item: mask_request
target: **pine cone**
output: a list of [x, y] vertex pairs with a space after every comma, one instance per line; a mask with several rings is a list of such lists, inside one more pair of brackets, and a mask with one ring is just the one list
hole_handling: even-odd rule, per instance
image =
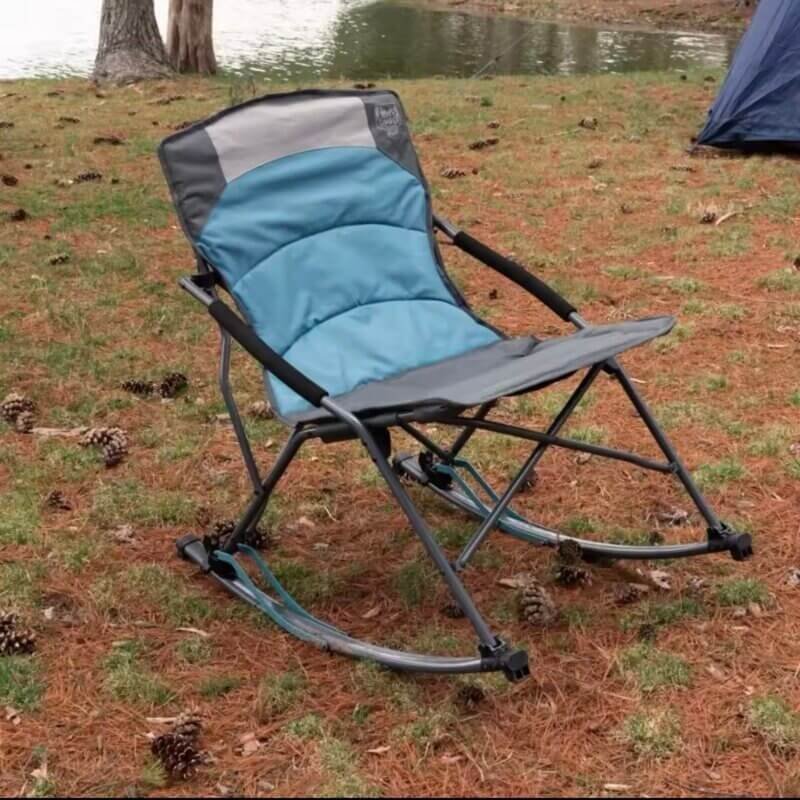
[[474, 150], [481, 150], [487, 147], [496, 145], [499, 141], [499, 137], [488, 137], [484, 139], [480, 139], [476, 140], [468, 145], [469, 149]]
[[620, 583], [615, 586], [614, 593], [616, 603], [620, 605], [632, 604], [642, 599], [649, 592], [649, 587], [644, 584], [634, 583]]
[[268, 548], [270, 544], [270, 540], [268, 534], [263, 531], [260, 527], [256, 527], [256, 528], [249, 530], [244, 537], [244, 543], [256, 550], [264, 550]]
[[196, 713], [190, 712], [182, 712], [175, 720], [173, 724], [173, 733], [193, 741], [197, 741], [202, 731], [202, 722], [200, 718]]
[[690, 595], [697, 596], [702, 596], [708, 588], [708, 581], [701, 577], [693, 576], [689, 580], [687, 586], [687, 590]]
[[15, 430], [19, 433], [29, 433], [33, 430], [35, 423], [34, 413], [31, 411], [22, 411], [16, 418], [14, 422]]
[[455, 698], [456, 703], [466, 711], [474, 711], [486, 698], [486, 692], [478, 685], [469, 683], [463, 685], [457, 690]]
[[554, 566], [553, 572], [554, 580], [561, 585], [566, 587], [583, 586], [587, 586], [591, 584], [591, 576], [588, 570], [573, 564], [564, 564], [559, 561]]
[[73, 508], [70, 502], [60, 490], [53, 490], [45, 497], [44, 506], [49, 509], [64, 511], [69, 511]]
[[520, 597], [520, 614], [530, 624], [545, 627], [553, 624], [558, 619], [558, 612], [554, 602], [547, 591], [537, 579], [531, 578], [522, 589]]
[[273, 410], [269, 403], [263, 400], [252, 402], [248, 407], [248, 415], [258, 419], [267, 420], [273, 419], [275, 415]]
[[19, 416], [26, 413], [33, 414], [36, 410], [35, 404], [30, 399], [18, 392], [10, 392], [0, 404], [0, 415], [7, 424], [15, 424]]
[[465, 616], [464, 612], [458, 604], [454, 603], [448, 603], [441, 608], [441, 613], [445, 616], [451, 619], [460, 619]]
[[[203, 537], [203, 543], [209, 553], [221, 547], [230, 535], [234, 532], [236, 525], [236, 521], [228, 519], [216, 522], [209, 533]], [[242, 542], [256, 550], [263, 550], [270, 546], [270, 541], [269, 536], [259, 525], [257, 527], [246, 532]]]
[[641, 641], [651, 643], [655, 641], [658, 635], [658, 626], [653, 623], [642, 623], [638, 629], [638, 636]]
[[209, 554], [210, 553], [221, 548], [228, 536], [233, 533], [235, 526], [235, 521], [231, 520], [222, 520], [214, 523], [212, 528], [203, 538], [203, 544]]
[[156, 390], [156, 386], [153, 381], [149, 381], [134, 379], [124, 381], [121, 385], [122, 389], [140, 397], [148, 397], [153, 395]]
[[90, 428], [78, 442], [83, 446], [95, 446], [101, 448], [106, 466], [111, 467], [121, 462], [128, 452], [128, 442], [127, 435], [124, 430], [118, 427], [102, 427], [98, 428]]
[[18, 616], [13, 613], [2, 613], [0, 617], [0, 656], [9, 656], [33, 653], [35, 649], [36, 637], [35, 633], [21, 625]]
[[75, 176], [75, 183], [91, 182], [98, 181], [102, 180], [102, 174], [98, 172], [94, 171], [88, 171]]
[[181, 392], [187, 388], [188, 384], [188, 379], [181, 373], [173, 372], [167, 374], [158, 385], [158, 389], [159, 393], [162, 398], [175, 398]]
[[564, 539], [558, 542], [557, 556], [561, 564], [566, 565], [575, 565], [580, 563], [582, 559], [582, 548], [574, 539]]
[[221, 549], [222, 545], [222, 538], [218, 535], [211, 533], [203, 536], [202, 543], [208, 554], [210, 554], [217, 550]]
[[206, 762], [206, 755], [198, 749], [196, 739], [180, 735], [174, 732], [168, 732], [155, 737], [151, 744], [151, 751], [160, 761], [165, 770], [170, 777], [185, 780], [190, 778], [195, 774], [197, 767]]
[[106, 467], [112, 467], [122, 462], [128, 451], [127, 442], [120, 439], [114, 439], [102, 448], [103, 459]]
[[450, 179], [458, 178], [466, 176], [466, 171], [460, 168], [454, 167], [447, 167], [440, 170], [440, 175], [445, 178]]

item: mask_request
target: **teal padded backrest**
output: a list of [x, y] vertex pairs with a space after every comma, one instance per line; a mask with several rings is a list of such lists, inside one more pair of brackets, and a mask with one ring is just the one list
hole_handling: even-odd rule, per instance
[[[302, 92], [268, 96], [228, 111], [165, 140], [161, 149], [162, 163], [185, 230], [197, 251], [219, 274], [245, 317], [262, 339], [334, 396], [344, 394], [368, 382], [383, 379], [496, 341], [500, 336], [473, 316], [442, 271], [432, 237], [428, 191], [410, 140], [403, 111], [395, 94], [388, 92]], [[306, 402], [272, 377], [268, 383], [276, 409], [284, 418], [307, 408]]]

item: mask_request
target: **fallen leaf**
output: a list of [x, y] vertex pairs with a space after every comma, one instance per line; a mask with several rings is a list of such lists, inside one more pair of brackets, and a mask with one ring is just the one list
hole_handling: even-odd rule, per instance
[[747, 610], [749, 614], [757, 618], [761, 618], [764, 614], [763, 610], [759, 604], [754, 602], [750, 602], [747, 607]]
[[241, 754], [244, 756], [248, 756], [258, 751], [261, 747], [261, 743], [255, 733], [250, 732], [240, 736], [241, 750]]
[[207, 632], [197, 628], [191, 627], [178, 627], [176, 631], [190, 633], [199, 636], [203, 638], [210, 638], [211, 634]]
[[132, 525], [128, 524], [124, 524], [109, 533], [113, 539], [119, 543], [128, 544], [135, 542], [135, 537]]
[[797, 588], [800, 584], [800, 568], [796, 567], [791, 567], [788, 572], [786, 580], [787, 585], [793, 588]]
[[653, 569], [645, 571], [646, 575], [655, 586], [663, 591], [669, 591], [671, 588], [671, 577], [669, 573], [663, 570], [656, 569]]
[[533, 576], [531, 572], [526, 572], [522, 573], [518, 573], [507, 578], [502, 578], [497, 581], [498, 584], [506, 588], [516, 589], [520, 589], [530, 581]]
[[682, 525], [689, 521], [689, 511], [678, 507], [655, 511], [653, 516], [658, 522], [671, 525]]

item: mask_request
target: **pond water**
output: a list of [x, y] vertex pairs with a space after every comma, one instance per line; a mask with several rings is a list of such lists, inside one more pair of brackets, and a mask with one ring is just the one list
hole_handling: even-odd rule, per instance
[[[728, 64], [737, 40], [735, 35], [612, 29], [524, 20], [505, 16], [483, 16], [454, 11], [438, 11], [390, 0], [215, 0], [214, 40], [219, 61], [227, 71], [306, 83], [320, 78], [419, 77], [435, 75], [470, 76], [501, 53], [492, 69], [499, 73], [578, 73], [723, 67]], [[91, 69], [97, 38], [101, 0], [0, 0], [0, 79], [39, 76], [86, 75]], [[155, 0], [159, 24], [164, 31], [168, 0]]]

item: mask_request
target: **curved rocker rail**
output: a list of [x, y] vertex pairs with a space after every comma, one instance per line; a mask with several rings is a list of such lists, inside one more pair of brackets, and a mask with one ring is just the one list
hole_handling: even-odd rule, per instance
[[527, 662], [514, 664], [514, 655], [519, 659], [521, 654], [506, 653], [501, 655], [453, 657], [430, 655], [392, 649], [354, 638], [340, 630], [314, 617], [299, 605], [283, 588], [257, 553], [249, 547], [240, 545], [239, 552], [252, 560], [265, 580], [273, 586], [279, 600], [259, 589], [234, 556], [216, 550], [210, 558], [202, 542], [194, 536], [190, 535], [178, 540], [177, 545], [179, 555], [209, 573], [231, 593], [260, 610], [282, 629], [300, 639], [321, 649], [355, 658], [371, 660], [393, 670], [442, 674], [475, 673], [494, 671], [527, 671]]
[[[587, 540], [558, 532], [527, 519], [507, 507], [497, 521], [496, 527], [503, 532], [528, 543], [557, 547], [563, 541], [572, 541], [578, 544], [585, 556], [618, 559], [651, 560], [680, 558], [729, 551], [736, 557], [738, 547], [742, 545], [749, 547], [749, 537], [743, 542], [743, 534], [714, 537], [710, 537], [705, 541], [681, 544], [663, 545], [628, 545]], [[443, 473], [453, 478], [453, 484], [446, 488], [430, 480], [427, 473], [420, 464], [418, 456], [406, 454], [397, 456], [394, 463], [397, 469], [403, 474], [432, 490], [447, 503], [482, 520], [487, 519], [492, 511], [451, 467], [446, 467]], [[496, 504], [498, 498], [470, 463], [459, 459], [453, 462], [455, 467], [465, 467]]]

